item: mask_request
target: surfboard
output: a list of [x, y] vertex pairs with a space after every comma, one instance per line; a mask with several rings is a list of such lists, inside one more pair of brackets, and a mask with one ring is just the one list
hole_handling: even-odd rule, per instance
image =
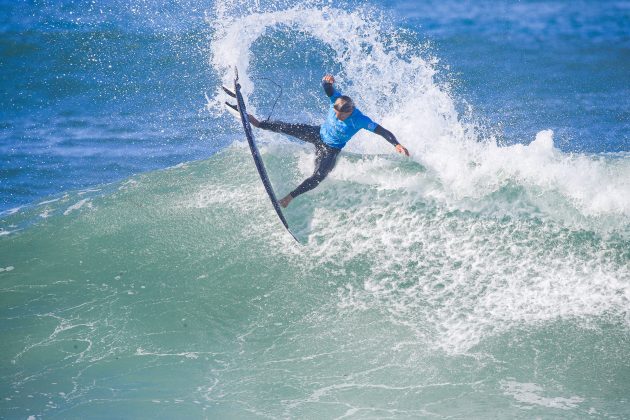
[[[279, 205], [274, 191], [256, 143], [246, 109], [244, 98], [241, 93], [237, 69], [235, 69], [234, 92], [231, 92], [224, 87], [224, 91], [229, 95], [236, 98], [237, 102], [237, 109], [256, 168], [275, 211], [278, 217], [289, 234], [299, 243], [299, 241], [291, 231]], [[231, 107], [228, 103], [226, 106]]]

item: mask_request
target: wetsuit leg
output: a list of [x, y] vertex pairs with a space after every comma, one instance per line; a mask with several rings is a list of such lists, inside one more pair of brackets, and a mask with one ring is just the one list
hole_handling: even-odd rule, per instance
[[294, 190], [289, 194], [294, 198], [317, 187], [335, 167], [338, 155], [341, 149], [332, 148], [320, 142], [317, 146], [316, 151], [317, 156], [315, 163], [315, 170], [313, 175], [305, 180]]
[[304, 124], [295, 124], [276, 121], [264, 121], [259, 124], [259, 128], [279, 133], [286, 134], [299, 139], [303, 141], [317, 145], [321, 143], [320, 136], [320, 126], [315, 126]]
[[305, 180], [294, 190], [289, 194], [294, 198], [302, 194], [315, 188], [335, 167], [338, 154], [342, 150], [328, 146], [321, 140], [320, 133], [320, 126], [315, 126], [304, 124], [295, 124], [276, 121], [260, 122], [258, 128], [292, 136], [301, 140], [315, 145], [316, 150], [315, 169], [313, 175]]

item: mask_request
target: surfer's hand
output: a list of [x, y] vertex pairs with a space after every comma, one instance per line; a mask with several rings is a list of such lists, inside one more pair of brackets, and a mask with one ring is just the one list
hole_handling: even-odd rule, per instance
[[335, 82], [334, 76], [330, 74], [326, 74], [323, 78], [322, 81], [326, 83], [334, 84]]
[[403, 154], [406, 156], [410, 156], [409, 152], [405, 147], [400, 144], [397, 144], [395, 147], [396, 151], [401, 154]]

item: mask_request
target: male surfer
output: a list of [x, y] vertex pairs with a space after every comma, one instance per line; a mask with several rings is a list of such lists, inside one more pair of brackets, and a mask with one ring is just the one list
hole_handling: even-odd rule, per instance
[[295, 124], [278, 121], [259, 121], [249, 113], [248, 117], [252, 125], [259, 128], [289, 135], [314, 145], [316, 153], [315, 168], [313, 175], [302, 182], [298, 187], [278, 202], [285, 209], [295, 197], [315, 188], [334, 168], [339, 153], [349, 140], [361, 129], [369, 130], [381, 136], [395, 147], [397, 152], [409, 156], [408, 150], [398, 142], [393, 134], [360, 112], [355, 106], [351, 98], [343, 95], [333, 87], [335, 80], [333, 76], [329, 74], [323, 77], [322, 83], [325, 93], [330, 99], [331, 104], [324, 124], [320, 126], [315, 126], [304, 124]]

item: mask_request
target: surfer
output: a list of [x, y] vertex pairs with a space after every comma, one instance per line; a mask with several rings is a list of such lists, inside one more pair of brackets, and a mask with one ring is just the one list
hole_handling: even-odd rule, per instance
[[329, 73], [322, 78], [322, 86], [331, 103], [324, 125], [318, 126], [289, 123], [278, 121], [258, 121], [253, 115], [247, 114], [252, 125], [261, 129], [289, 135], [314, 145], [316, 154], [314, 173], [286, 196], [278, 202], [284, 209], [296, 197], [317, 187], [335, 167], [338, 155], [347, 142], [361, 129], [365, 129], [381, 136], [396, 148], [396, 152], [409, 156], [408, 150], [398, 142], [395, 136], [389, 131], [373, 121], [356, 108], [351, 98], [342, 94], [334, 88], [335, 79]]

